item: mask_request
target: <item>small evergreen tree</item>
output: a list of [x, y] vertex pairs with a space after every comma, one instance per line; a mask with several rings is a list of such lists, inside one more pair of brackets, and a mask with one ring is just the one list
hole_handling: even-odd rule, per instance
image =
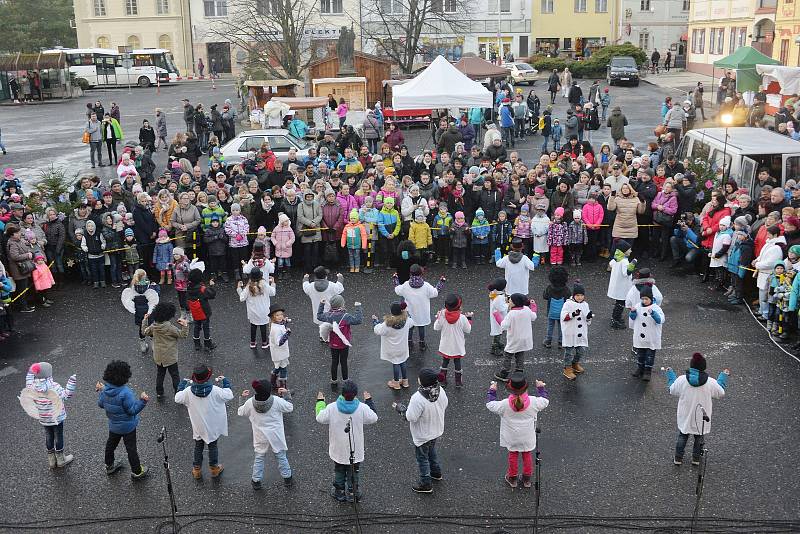
[[51, 165], [49, 169], [41, 171], [41, 177], [39, 181], [36, 185], [36, 189], [41, 195], [42, 203], [36, 206], [31, 206], [32, 211], [37, 212], [43, 212], [44, 208], [51, 206], [55, 208], [59, 214], [69, 217], [77, 206], [77, 202], [71, 199], [71, 194], [74, 190], [74, 185], [77, 181], [79, 175], [67, 176], [65, 168], [57, 168]]

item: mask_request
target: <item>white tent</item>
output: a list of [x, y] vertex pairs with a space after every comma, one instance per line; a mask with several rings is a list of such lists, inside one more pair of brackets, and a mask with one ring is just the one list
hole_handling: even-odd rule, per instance
[[393, 87], [392, 108], [396, 110], [450, 108], [469, 108], [473, 107], [488, 108], [492, 107], [493, 101], [491, 92], [479, 83], [472, 80], [458, 70], [442, 56], [440, 55], [422, 72], [410, 81]]
[[764, 87], [772, 81], [777, 81], [781, 87], [781, 94], [788, 95], [800, 93], [800, 67], [791, 67], [779, 65], [764, 65], [758, 64], [756, 67], [757, 72], [762, 75]]

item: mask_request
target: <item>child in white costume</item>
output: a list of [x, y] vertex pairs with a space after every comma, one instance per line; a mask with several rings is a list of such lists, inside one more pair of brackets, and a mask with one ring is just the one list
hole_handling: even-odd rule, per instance
[[328, 342], [331, 325], [320, 321], [317, 317], [318, 310], [320, 302], [324, 300], [326, 302], [324, 312], [330, 311], [330, 297], [343, 293], [344, 289], [343, 284], [343, 277], [339, 272], [336, 283], [328, 280], [328, 271], [325, 267], [319, 266], [314, 271], [315, 280], [310, 282], [308, 274], [304, 276], [302, 285], [304, 293], [311, 299], [312, 319], [315, 324], [319, 325], [319, 336], [321, 342]]
[[455, 376], [455, 384], [457, 388], [463, 387], [462, 364], [462, 359], [466, 354], [465, 335], [471, 332], [473, 312], [462, 314], [461, 310], [462, 300], [458, 295], [450, 293], [445, 297], [445, 309], [438, 311], [434, 325], [434, 330], [441, 331], [439, 349], [439, 355], [443, 357], [439, 375], [439, 380], [442, 385], [447, 385], [447, 373], [450, 360], [454, 360]]
[[529, 295], [529, 278], [530, 272], [534, 271], [535, 267], [531, 259], [524, 255], [522, 251], [523, 244], [521, 239], [513, 238], [511, 244], [511, 252], [497, 261], [496, 266], [505, 270], [505, 278], [507, 282], [506, 294], [520, 293], [524, 295]]
[[405, 300], [412, 325], [408, 332], [408, 339], [409, 349], [413, 346], [412, 336], [413, 332], [413, 327], [417, 327], [419, 337], [420, 349], [424, 351], [427, 347], [425, 340], [425, 327], [431, 324], [430, 300], [438, 296], [439, 292], [444, 286], [446, 279], [443, 275], [435, 287], [423, 279], [424, 270], [419, 264], [413, 264], [410, 268], [410, 276], [409, 280], [400, 285], [396, 274], [393, 278], [395, 285], [394, 292]]
[[609, 261], [610, 275], [607, 296], [615, 301], [612, 314], [611, 327], [617, 329], [624, 329], [625, 326], [622, 320], [622, 315], [625, 305], [625, 300], [629, 291], [632, 286], [631, 273], [635, 270], [636, 260], [632, 262], [628, 261], [631, 251], [630, 244], [623, 240], [619, 240], [616, 245], [613, 258]]
[[637, 368], [632, 375], [645, 381], [650, 380], [656, 350], [661, 350], [661, 338], [662, 326], [665, 320], [664, 314], [661, 308], [653, 302], [652, 288], [645, 286], [640, 291], [641, 302], [629, 313], [629, 317], [634, 321], [633, 334], [633, 346], [637, 355]]
[[490, 328], [490, 335], [492, 339], [491, 353], [495, 355], [501, 355], [504, 349], [505, 345], [502, 339], [502, 330], [501, 325], [508, 312], [507, 296], [504, 290], [507, 284], [505, 279], [498, 278], [488, 286], [490, 302], [489, 316]]
[[577, 374], [583, 373], [584, 369], [580, 363], [588, 348], [588, 328], [591, 323], [593, 315], [585, 298], [585, 288], [577, 281], [573, 288], [572, 297], [565, 302], [560, 313], [560, 322], [563, 340], [562, 345], [564, 349], [564, 368], [563, 375], [569, 380], [575, 380]]
[[288, 321], [285, 315], [285, 310], [282, 306], [275, 304], [271, 304], [269, 311], [269, 316], [271, 321], [269, 337], [270, 341], [270, 352], [274, 368], [271, 375], [271, 383], [274, 390], [287, 387], [287, 383], [289, 358], [289, 352], [288, 339], [291, 334], [291, 329], [287, 327]]

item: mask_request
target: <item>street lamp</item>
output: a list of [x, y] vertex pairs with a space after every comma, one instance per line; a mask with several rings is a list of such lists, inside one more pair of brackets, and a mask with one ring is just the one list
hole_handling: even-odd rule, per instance
[[727, 151], [728, 129], [733, 122], [733, 115], [729, 113], [725, 113], [720, 116], [721, 123], [725, 126], [724, 137], [724, 143], [722, 165], [722, 175], [724, 181], [725, 175], [726, 155]]

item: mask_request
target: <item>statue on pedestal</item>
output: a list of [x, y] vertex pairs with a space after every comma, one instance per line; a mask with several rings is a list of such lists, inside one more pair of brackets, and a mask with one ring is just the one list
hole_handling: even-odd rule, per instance
[[354, 64], [354, 49], [355, 33], [353, 29], [342, 25], [336, 47], [339, 64], [338, 76], [351, 75], [355, 73]]

